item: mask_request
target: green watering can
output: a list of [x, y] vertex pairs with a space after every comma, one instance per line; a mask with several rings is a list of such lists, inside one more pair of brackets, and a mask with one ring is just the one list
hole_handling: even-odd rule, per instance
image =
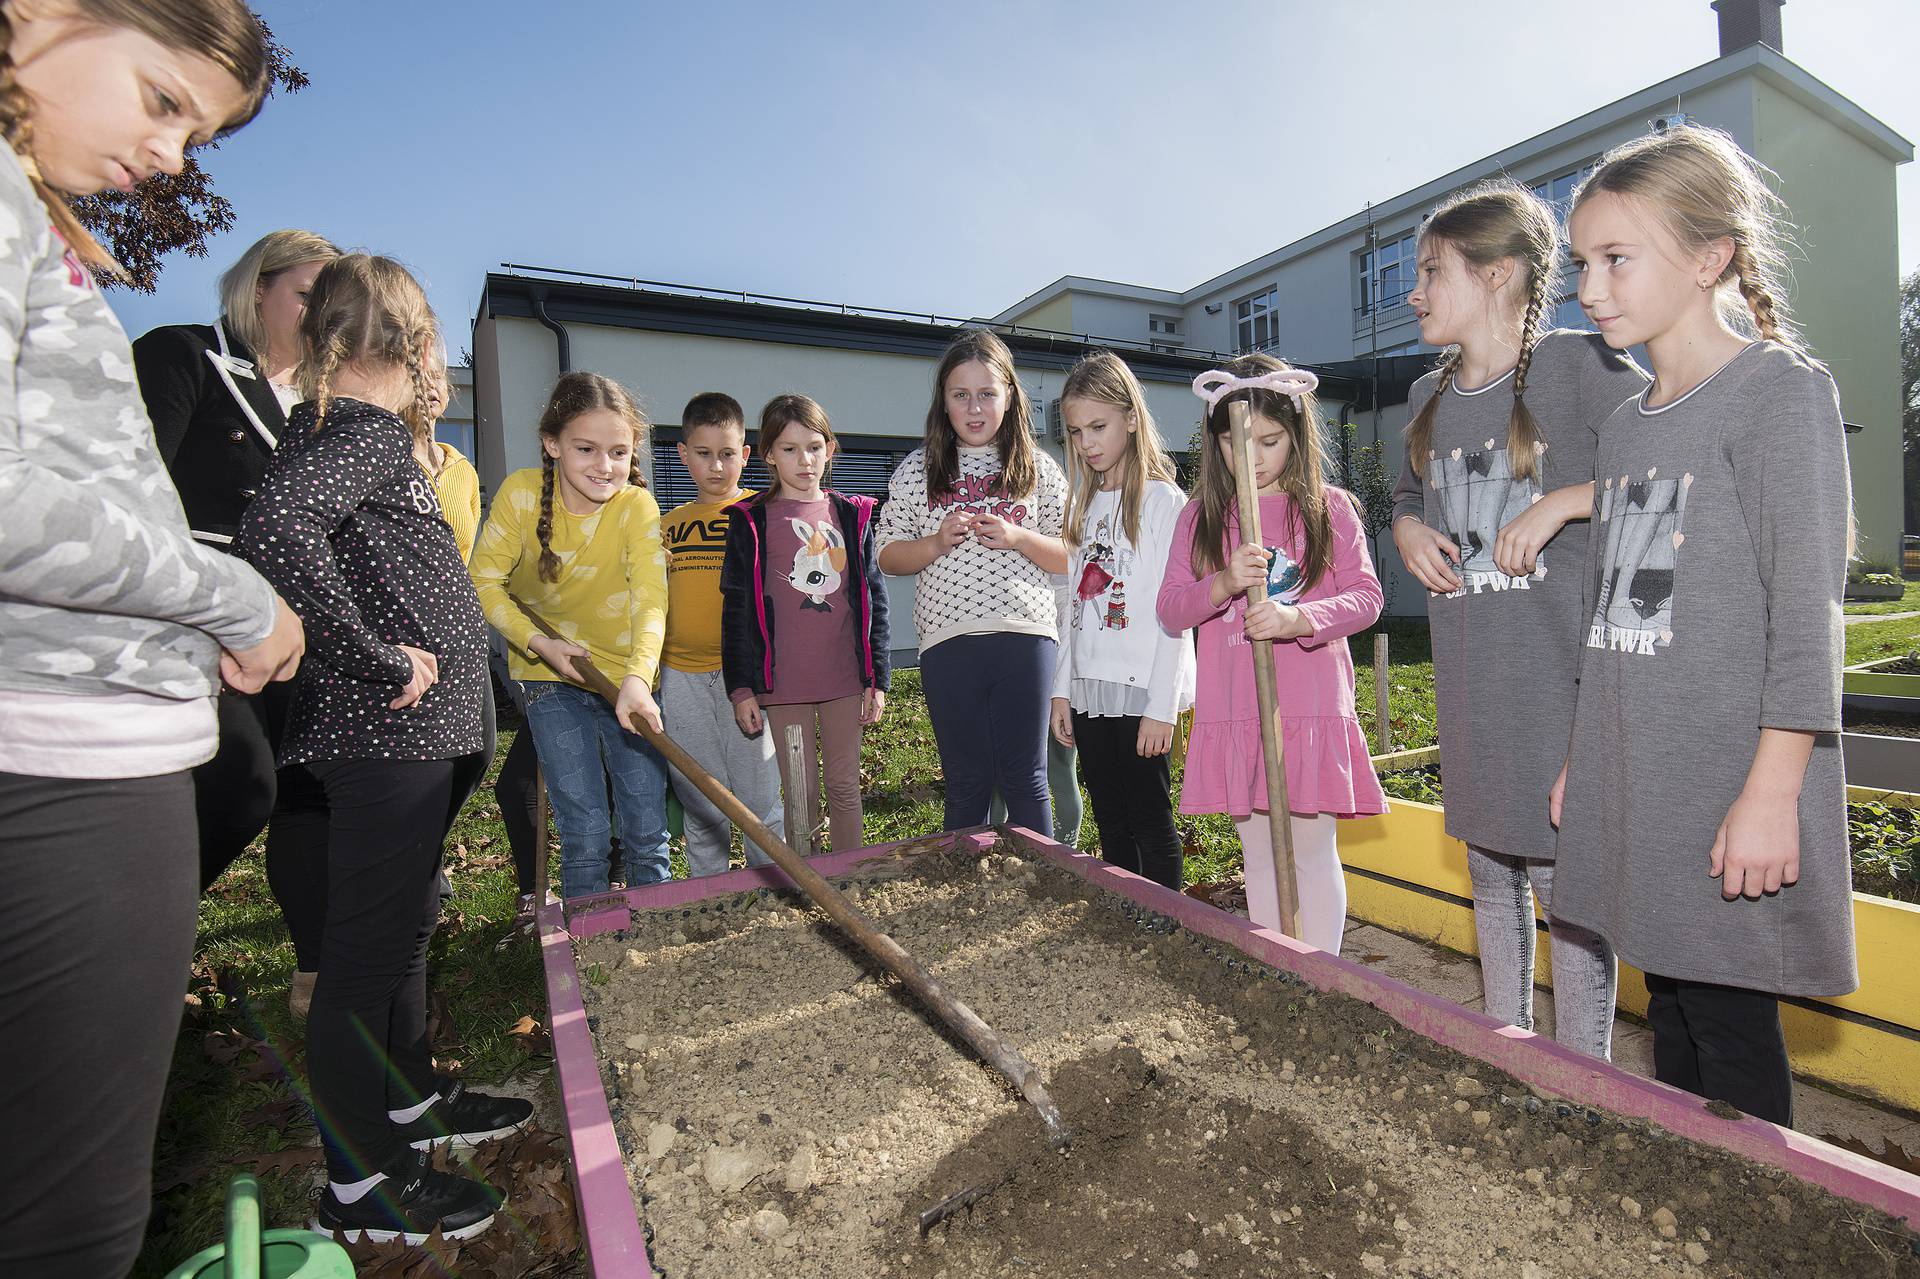
[[196, 1254], [168, 1274], [167, 1279], [353, 1279], [355, 1272], [349, 1255], [336, 1241], [305, 1229], [279, 1229], [263, 1231], [259, 1181], [251, 1173], [242, 1173], [232, 1179], [227, 1192], [225, 1240]]

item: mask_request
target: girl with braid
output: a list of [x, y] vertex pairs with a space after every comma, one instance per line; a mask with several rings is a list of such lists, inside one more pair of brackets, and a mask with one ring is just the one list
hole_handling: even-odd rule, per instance
[[[489, 621], [510, 645], [509, 673], [525, 690], [527, 721], [552, 802], [562, 847], [561, 890], [568, 899], [608, 890], [613, 822], [617, 818], [628, 887], [661, 882], [670, 877], [666, 820], [667, 768], [661, 756], [627, 725], [635, 712], [658, 730], [662, 720], [652, 692], [665, 639], [667, 580], [658, 504], [641, 479], [639, 457], [649, 427], [630, 395], [617, 382], [590, 372], [568, 372], [557, 381], [539, 424], [543, 466], [514, 472], [501, 483], [472, 557], [471, 572]], [[575, 663], [590, 663], [620, 684], [617, 707], [587, 689]], [[542, 633], [516, 600], [565, 636], [557, 640]]]
[[1578, 699], [1566, 767], [1550, 801], [1561, 828], [1556, 910], [1604, 936], [1646, 975], [1657, 1079], [1785, 1126], [1792, 1122], [1791, 1079], [1778, 1011], [1778, 996], [1838, 997], [1857, 987], [1840, 729], [1841, 603], [1852, 546], [1848, 465], [1837, 384], [1799, 343], [1785, 310], [1782, 206], [1766, 173], [1723, 133], [1685, 126], [1614, 149], [1575, 195], [1570, 231], [1582, 302], [1614, 350], [1644, 343], [1654, 374], [1651, 386], [1613, 411], [1600, 435]]
[[132, 191], [152, 176], [180, 173], [185, 149], [242, 127], [260, 110], [270, 74], [264, 33], [243, 0], [8, 0], [0, 5], [0, 472], [0, 873], [7, 885], [7, 921], [0, 938], [0, 1274], [57, 1279], [126, 1275], [140, 1249], [152, 1197], [151, 1152], [181, 1014], [181, 979], [193, 951], [199, 840], [192, 771], [215, 756], [219, 689], [251, 694], [295, 674], [304, 647], [300, 620], [249, 565], [195, 541], [136, 384], [133, 351], [98, 283], [121, 269], [75, 218], [66, 197]]
[[286, 596], [307, 627], [311, 657], [295, 693], [277, 755], [282, 770], [303, 765], [319, 813], [295, 824], [324, 842], [324, 914], [307, 1033], [312, 1098], [329, 1174], [314, 1228], [379, 1241], [469, 1238], [489, 1226], [502, 1196], [488, 1185], [433, 1170], [427, 1151], [442, 1143], [473, 1144], [523, 1127], [532, 1112], [529, 1102], [484, 1096], [434, 1073], [426, 1019], [426, 958], [440, 908], [438, 875], [444, 841], [461, 804], [484, 772], [482, 700], [487, 696], [485, 625], [455, 539], [416, 451], [431, 429], [438, 324], [417, 281], [392, 259], [352, 253], [327, 264], [314, 280], [300, 328], [299, 403], [269, 467], [261, 495], [243, 515], [234, 547]]
[[1645, 385], [1639, 370], [1595, 333], [1543, 330], [1556, 285], [1559, 239], [1551, 209], [1517, 182], [1503, 181], [1472, 187], [1436, 209], [1420, 236], [1417, 287], [1410, 297], [1425, 342], [1448, 349], [1439, 367], [1414, 385], [1403, 466], [1394, 497], [1394, 538], [1404, 563], [1428, 590], [1447, 832], [1466, 843], [1487, 1013], [1513, 1025], [1532, 1028], [1536, 895], [1550, 926], [1557, 1039], [1597, 1058], [1609, 1056], [1615, 992], [1614, 958], [1602, 938], [1564, 922], [1553, 909], [1557, 836], [1539, 799], [1570, 732], [1582, 631], [1582, 583], [1598, 428], [1617, 405]]

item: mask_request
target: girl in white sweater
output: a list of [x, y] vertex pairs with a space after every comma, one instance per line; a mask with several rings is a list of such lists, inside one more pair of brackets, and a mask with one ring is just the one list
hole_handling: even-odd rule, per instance
[[1061, 408], [1069, 443], [1069, 499], [1064, 533], [1070, 552], [1068, 628], [1063, 634], [1053, 687], [1051, 722], [1056, 739], [1078, 749], [1105, 860], [1178, 891], [1183, 879], [1181, 844], [1171, 809], [1169, 759], [1175, 719], [1194, 702], [1194, 651], [1185, 632], [1170, 633], [1159, 624], [1156, 605], [1177, 521], [1186, 501], [1134, 374], [1118, 357], [1105, 352], [1087, 356], [1073, 368], [1062, 392]]

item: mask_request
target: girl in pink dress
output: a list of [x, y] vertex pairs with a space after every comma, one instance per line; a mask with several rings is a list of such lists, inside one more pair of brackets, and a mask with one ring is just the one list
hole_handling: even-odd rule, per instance
[[[1180, 812], [1232, 814], [1242, 844], [1250, 915], [1255, 923], [1278, 930], [1279, 914], [1251, 640], [1272, 639], [1299, 901], [1298, 939], [1337, 955], [1344, 927], [1346, 898], [1334, 820], [1381, 813], [1387, 809], [1354, 708], [1354, 669], [1344, 638], [1374, 623], [1384, 603], [1361, 520], [1350, 494], [1325, 485], [1314, 427], [1320, 417], [1313, 397], [1251, 387], [1225, 396], [1207, 411], [1198, 492], [1180, 516], [1158, 602], [1160, 621], [1170, 630], [1198, 627], [1198, 685]], [[1247, 401], [1264, 546], [1241, 545], [1227, 405]], [[1235, 378], [1257, 377], [1288, 368], [1274, 357], [1253, 353], [1225, 366]], [[1268, 600], [1249, 609], [1243, 594], [1262, 579], [1268, 583]]]

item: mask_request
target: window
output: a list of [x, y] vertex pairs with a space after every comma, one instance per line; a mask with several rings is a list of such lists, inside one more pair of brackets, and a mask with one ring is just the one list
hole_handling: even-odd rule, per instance
[[1242, 353], [1268, 349], [1278, 344], [1277, 321], [1277, 285], [1269, 285], [1263, 292], [1237, 301], [1234, 305], [1237, 341], [1235, 350]]
[[[1577, 299], [1578, 280], [1571, 271], [1570, 264], [1563, 253], [1556, 268], [1558, 276], [1552, 295], [1555, 299], [1548, 322], [1550, 327], [1580, 329], [1591, 327]], [[1574, 190], [1593, 171], [1594, 165], [1587, 164], [1534, 184], [1531, 190], [1552, 207], [1556, 220], [1562, 224], [1562, 232], [1570, 209]]]
[[[847, 447], [855, 441], [841, 436], [841, 450], [833, 460], [826, 486], [844, 493], [871, 496], [884, 502], [891, 473], [906, 453], [891, 449], [863, 449]], [[657, 429], [653, 444], [653, 467], [649, 482], [662, 513], [698, 498], [698, 491], [666, 433]], [[762, 459], [754, 455], [743, 470], [740, 481], [741, 487], [762, 492], [768, 484], [768, 471]]]
[[1410, 233], [1397, 239], [1379, 241], [1374, 250], [1362, 252], [1359, 258], [1359, 276], [1360, 314], [1367, 315], [1376, 306], [1384, 309], [1401, 304], [1416, 286], [1417, 235]]
[[1149, 332], [1171, 335], [1179, 335], [1179, 317], [1160, 315], [1149, 315]]
[[450, 445], [470, 461], [475, 458], [475, 428], [472, 422], [447, 421], [443, 419], [435, 423], [435, 437], [440, 442]]

